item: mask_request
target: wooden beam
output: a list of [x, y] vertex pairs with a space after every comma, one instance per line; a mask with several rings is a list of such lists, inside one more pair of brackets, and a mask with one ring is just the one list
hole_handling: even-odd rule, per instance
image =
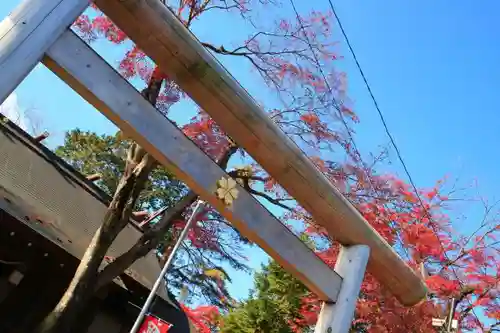
[[370, 248], [365, 245], [355, 245], [348, 247], [342, 247], [339, 254], [335, 267], [335, 271], [343, 277], [343, 281], [336, 304], [324, 302], [315, 328], [315, 333], [348, 333], [351, 327], [356, 307], [357, 302], [370, 254]]
[[219, 211], [247, 237], [259, 245], [285, 268], [292, 272], [322, 299], [335, 301], [341, 284], [341, 278], [315, 255], [311, 250], [282, 224], [250, 194], [240, 187], [238, 197], [228, 209], [216, 196], [217, 181], [223, 177], [228, 177], [226, 173], [206, 155], [173, 124], [152, 106], [124, 79], [89, 47], [72, 32], [67, 30], [49, 49], [43, 63], [89, 102], [110, 119], [129, 136], [140, 144], [158, 161], [169, 168], [192, 189]]
[[369, 246], [372, 251], [368, 270], [405, 305], [414, 305], [426, 296], [426, 288], [424, 282], [398, 255], [394, 250], [331, 183], [316, 168], [297, 146], [280, 130], [242, 87], [178, 20], [175, 15], [158, 0], [95, 0], [98, 7], [111, 19], [149, 56], [159, 65], [162, 70], [175, 80], [190, 97], [212, 116], [214, 120], [299, 202], [328, 232], [330, 236], [344, 245], [364, 244]]
[[36, 65], [43, 56], [46, 50], [84, 10], [89, 4], [89, 0], [25, 0], [8, 16], [0, 24], [0, 71], [1, 75], [0, 86], [0, 104], [4, 101]]

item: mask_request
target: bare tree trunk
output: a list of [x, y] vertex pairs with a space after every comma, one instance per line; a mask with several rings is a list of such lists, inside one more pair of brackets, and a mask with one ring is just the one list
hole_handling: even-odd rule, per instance
[[[119, 233], [127, 225], [136, 201], [156, 163], [144, 149], [135, 143], [129, 148], [126, 168], [112, 202], [108, 208], [107, 213], [102, 225], [96, 232], [85, 254], [69, 287], [54, 310], [42, 323], [39, 328], [38, 333], [69, 333], [79, 314], [89, 302], [95, 292], [121, 274], [137, 260], [145, 255], [158, 246], [174, 220], [180, 218], [182, 214], [198, 197], [192, 190], [177, 204], [167, 212], [159, 223], [145, 232], [137, 242], [126, 252], [99, 272], [100, 265], [109, 248]], [[143, 94], [154, 106], [161, 87], [161, 80], [156, 81], [152, 80]], [[232, 145], [218, 161], [221, 167], [226, 168], [230, 158], [238, 149], [236, 145]]]
[[150, 251], [158, 247], [164, 235], [169, 229], [173, 221], [180, 218], [185, 209], [191, 205], [199, 197], [194, 192], [190, 191], [187, 195], [174, 206], [165, 213], [160, 222], [151, 228], [145, 231], [138, 241], [127, 251], [118, 257], [101, 271], [98, 276], [98, 281], [96, 285], [96, 290], [97, 290], [111, 282], [115, 278], [121, 274], [137, 260], [142, 257], [146, 256]]
[[[137, 260], [146, 255], [152, 250], [158, 247], [163, 237], [169, 231], [173, 221], [182, 217], [182, 213], [193, 203], [198, 199], [198, 195], [194, 191], [190, 191], [183, 198], [167, 211], [164, 214], [160, 221], [151, 228], [145, 231], [138, 241], [126, 252], [121, 255], [108, 265], [99, 273], [98, 280], [96, 287], [98, 289], [109, 283], [121, 274]], [[237, 152], [238, 148], [236, 145], [232, 145], [221, 157], [217, 162], [222, 168], [226, 169], [230, 158]], [[163, 257], [168, 256], [168, 245]], [[175, 236], [171, 244], [175, 243], [177, 239]]]
[[[77, 316], [88, 304], [92, 298], [97, 285], [99, 268], [107, 252], [118, 235], [128, 224], [136, 202], [148, 179], [150, 173], [156, 164], [155, 160], [141, 147], [133, 142], [128, 151], [125, 171], [121, 179], [101, 225], [95, 233], [68, 288], [54, 309], [44, 320], [38, 328], [38, 333], [69, 333], [76, 322]], [[142, 95], [155, 105], [163, 80], [152, 80]]]
[[132, 173], [124, 177], [121, 182], [113, 200], [108, 209], [103, 223], [95, 233], [68, 288], [55, 308], [52, 312], [44, 321], [38, 331], [45, 333], [71, 332], [71, 327], [80, 312], [92, 298], [94, 287], [97, 281], [97, 273], [104, 257], [119, 233], [127, 224], [135, 204], [137, 198], [143, 187], [151, 168], [152, 164], [151, 158], [146, 154], [139, 164], [134, 168]]

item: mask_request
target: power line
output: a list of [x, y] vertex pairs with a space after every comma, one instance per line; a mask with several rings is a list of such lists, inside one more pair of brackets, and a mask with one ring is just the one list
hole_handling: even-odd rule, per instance
[[[323, 70], [316, 53], [313, 48], [306, 31], [301, 18], [296, 8], [295, 4], [293, 0], [289, 0], [292, 7], [294, 11], [300, 26], [300, 28], [303, 32], [309, 48], [322, 77], [329, 92], [331, 95], [333, 91]], [[358, 158], [361, 160], [361, 155], [357, 147], [353, 137], [350, 129], [342, 113], [341, 109], [339, 105], [334, 97], [331, 97], [335, 108], [338, 112], [341, 120], [347, 132], [349, 137], [349, 141], [350, 141]]]
[[[289, 0], [298, 21], [300, 28], [303, 32], [309, 48], [312, 54], [315, 63], [322, 77], [329, 92], [332, 96], [332, 101], [347, 132], [349, 139], [354, 150], [355, 154], [363, 166], [363, 170], [374, 193], [376, 193], [376, 190], [370, 175], [363, 160], [360, 152], [353, 137], [351, 130], [348, 125], [342, 113], [341, 108], [333, 95], [333, 91], [319, 61], [319, 60], [312, 46], [312, 44], [306, 31], [301, 18], [295, 5], [294, 0]], [[407, 249], [403, 245], [402, 248], [404, 252], [408, 259], [410, 259], [410, 255]], [[401, 243], [403, 243], [399, 233], [395, 233]]]
[[[396, 152], [398, 158], [401, 163], [411, 185], [424, 212], [431, 223], [429, 224], [431, 227], [433, 232], [439, 241], [440, 246], [443, 252], [444, 258], [450, 261], [442, 243], [439, 238], [438, 233], [434, 225], [432, 216], [431, 215], [425, 206], [419, 192], [399, 149], [389, 129], [384, 116], [374, 95], [370, 85], [354, 51], [346, 32], [336, 11], [333, 5], [332, 0], [328, 0], [330, 7], [348, 47], [367, 89], [376, 109], [380, 119], [384, 127], [386, 133], [389, 138], [392, 145]], [[458, 276], [453, 266], [450, 266], [452, 272], [462, 289], [463, 283]], [[472, 313], [481, 327], [482, 329], [482, 325], [473, 308], [470, 309]], [[470, 300], [467, 301], [471, 304]]]
[[[330, 6], [347, 44], [372, 100], [375, 106], [380, 119], [384, 127], [385, 131], [391, 142], [397, 154], [399, 160], [402, 165], [405, 172], [421, 206], [430, 222], [434, 220], [425, 206], [419, 192], [399, 149], [389, 129], [386, 121], [381, 111], [378, 103], [363, 71], [338, 15], [331, 0], [328, 0]], [[318, 58], [310, 42], [293, 0], [289, 0], [303, 32], [316, 64], [330, 93], [333, 92], [323, 71]], [[332, 97], [336, 109], [338, 110], [340, 118], [347, 131], [350, 140], [356, 154], [363, 166], [363, 171], [367, 174], [367, 178], [373, 190], [375, 191], [374, 186], [362, 160], [361, 154], [358, 149], [351, 132], [334, 97]], [[435, 227], [434, 223], [430, 223], [431, 228], [437, 239], [445, 257], [449, 262], [449, 259]], [[463, 283], [458, 276], [453, 266], [449, 267], [462, 289]], [[472, 306], [471, 311], [480, 326], [483, 327]], [[407, 256], [409, 257], [407, 249], [402, 246]], [[400, 241], [402, 241], [399, 234], [397, 234]], [[467, 301], [471, 304], [470, 300]]]

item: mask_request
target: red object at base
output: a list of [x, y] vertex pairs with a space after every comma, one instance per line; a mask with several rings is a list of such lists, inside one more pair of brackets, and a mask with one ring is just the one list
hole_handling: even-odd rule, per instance
[[154, 316], [148, 315], [146, 315], [144, 319], [143, 323], [139, 331], [139, 333], [167, 333], [172, 326], [172, 325]]

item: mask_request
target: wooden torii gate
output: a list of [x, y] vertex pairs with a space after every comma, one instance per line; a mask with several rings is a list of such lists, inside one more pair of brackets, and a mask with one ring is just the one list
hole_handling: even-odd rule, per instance
[[410, 306], [422, 300], [426, 294], [426, 287], [420, 276], [411, 269], [348, 201], [315, 167], [293, 142], [279, 129], [241, 86], [178, 20], [172, 12], [159, 0], [95, 0], [96, 5], [111, 19], [166, 73], [196, 102], [291, 195], [327, 230], [330, 236], [343, 245], [334, 270], [330, 268], [273, 216], [252, 196], [240, 187], [239, 196], [230, 207], [225, 206], [215, 194], [217, 180], [229, 176], [183, 134], [180, 130], [154, 108], [124, 79], [76, 35], [68, 28], [89, 5], [89, 0], [24, 0], [17, 9], [0, 23], [0, 102], [4, 101], [38, 63], [42, 62], [84, 98], [141, 145], [158, 161], [167, 167], [239, 229], [246, 237], [255, 242], [324, 301], [315, 332], [342, 333], [348, 332], [353, 316], [356, 302], [366, 268], [405, 305]]

